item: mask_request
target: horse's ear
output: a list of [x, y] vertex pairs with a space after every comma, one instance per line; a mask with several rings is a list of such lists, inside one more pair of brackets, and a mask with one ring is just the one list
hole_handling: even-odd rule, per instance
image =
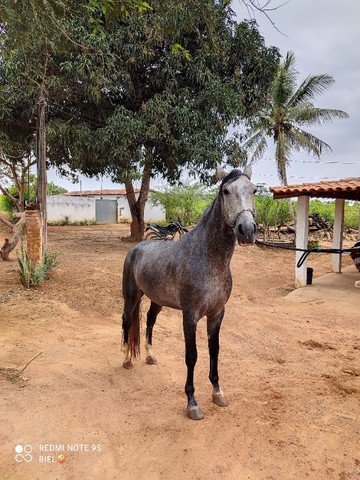
[[227, 176], [227, 172], [224, 169], [219, 163], [217, 163], [216, 176], [216, 180], [221, 181]]
[[244, 170], [243, 173], [245, 175], [250, 179], [252, 174], [252, 170], [251, 165], [247, 165]]

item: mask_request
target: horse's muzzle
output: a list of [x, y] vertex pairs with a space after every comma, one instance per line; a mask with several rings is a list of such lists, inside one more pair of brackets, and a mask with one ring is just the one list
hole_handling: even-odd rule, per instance
[[235, 233], [237, 240], [239, 244], [254, 244], [255, 242], [257, 229], [256, 224], [251, 216], [246, 216], [239, 219], [235, 226]]

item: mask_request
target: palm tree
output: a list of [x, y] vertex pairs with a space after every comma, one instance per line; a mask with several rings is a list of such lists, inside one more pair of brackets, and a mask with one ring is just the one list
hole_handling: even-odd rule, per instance
[[328, 123], [335, 119], [348, 118], [348, 114], [341, 110], [316, 108], [312, 102], [315, 97], [328, 89], [334, 82], [333, 76], [325, 74], [308, 76], [297, 88], [296, 81], [298, 74], [295, 68], [295, 58], [293, 52], [288, 52], [284, 60], [280, 63], [270, 91], [268, 107], [259, 113], [247, 133], [247, 139], [243, 146], [248, 150], [252, 151], [251, 164], [261, 158], [267, 147], [267, 137], [272, 137], [276, 146], [275, 156], [279, 177], [283, 185], [287, 185], [287, 176], [286, 169], [290, 163], [290, 155], [292, 150], [300, 151], [302, 150], [319, 158], [322, 152], [331, 151], [331, 147], [325, 142], [303, 129], [303, 127]]

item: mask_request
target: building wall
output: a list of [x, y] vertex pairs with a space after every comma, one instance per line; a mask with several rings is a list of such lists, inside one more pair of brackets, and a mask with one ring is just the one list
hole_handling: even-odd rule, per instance
[[70, 222], [88, 220], [95, 221], [95, 199], [88, 197], [75, 197], [58, 195], [55, 195], [47, 197], [47, 214], [49, 222], [61, 221], [66, 216], [70, 217]]
[[[164, 209], [160, 206], [151, 206], [147, 201], [144, 214], [145, 222], [157, 222], [162, 221], [166, 219], [166, 215]], [[121, 224], [121, 222], [131, 222], [131, 215], [129, 205], [126, 197], [120, 197], [117, 199], [118, 203], [118, 220]]]
[[[95, 221], [96, 216], [95, 209], [96, 199], [101, 197], [89, 197], [62, 195], [55, 195], [47, 197], [48, 222], [62, 221], [66, 215], [70, 218], [70, 222], [88, 220]], [[104, 195], [100, 198], [112, 200], [117, 200], [118, 208], [118, 222], [131, 222], [131, 215], [128, 203], [126, 197], [122, 197], [114, 198], [114, 195]], [[158, 222], [166, 219], [164, 208], [160, 207], [155, 207], [147, 203], [145, 209], [145, 222]]]

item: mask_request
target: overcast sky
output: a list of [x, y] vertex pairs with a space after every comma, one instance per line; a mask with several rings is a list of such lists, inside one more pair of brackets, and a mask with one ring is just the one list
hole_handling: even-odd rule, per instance
[[[293, 153], [291, 166], [288, 170], [288, 183], [293, 184], [323, 180], [360, 176], [360, 0], [291, 0], [276, 10], [267, 12], [279, 31], [275, 29], [264, 15], [256, 14], [256, 19], [261, 33], [265, 39], [267, 45], [275, 45], [284, 57], [289, 50], [294, 51], [299, 75], [299, 83], [311, 74], [331, 74], [335, 80], [335, 84], [325, 93], [317, 97], [316, 107], [340, 109], [348, 113], [350, 118], [336, 121], [331, 124], [309, 129], [313, 133], [331, 146], [332, 152], [322, 156], [320, 161], [303, 153]], [[279, 184], [274, 161], [270, 151], [253, 168], [253, 179], [255, 183], [264, 183], [271, 187]], [[233, 0], [233, 7], [239, 21], [250, 16], [240, 0]], [[79, 190], [79, 184], [75, 185], [61, 179], [52, 171], [48, 173], [50, 179], [70, 190]], [[82, 177], [82, 189], [100, 189], [101, 181]], [[105, 178], [102, 183], [103, 188], [119, 188]], [[283, 0], [271, 0], [269, 7], [275, 7], [282, 4]]]
[[[333, 152], [322, 156], [320, 161], [304, 153], [297, 153], [292, 155], [293, 160], [288, 171], [288, 183], [293, 184], [323, 180], [360, 176], [360, 0], [291, 0], [276, 10], [268, 13], [280, 34], [263, 15], [257, 13], [256, 18], [261, 33], [265, 39], [267, 45], [273, 45], [279, 48], [283, 57], [287, 51], [294, 51], [299, 77], [299, 83], [311, 74], [330, 74], [335, 81], [328, 91], [318, 96], [315, 102], [317, 107], [339, 109], [348, 113], [349, 119], [337, 120], [330, 124], [312, 128], [308, 130], [330, 145]], [[253, 167], [253, 177], [256, 182], [262, 182], [272, 186], [279, 184], [274, 162], [270, 152]], [[234, 0], [233, 7], [241, 20], [247, 13], [239, 0]], [[271, 0], [269, 7], [275, 7], [284, 3], [282, 0]]]

